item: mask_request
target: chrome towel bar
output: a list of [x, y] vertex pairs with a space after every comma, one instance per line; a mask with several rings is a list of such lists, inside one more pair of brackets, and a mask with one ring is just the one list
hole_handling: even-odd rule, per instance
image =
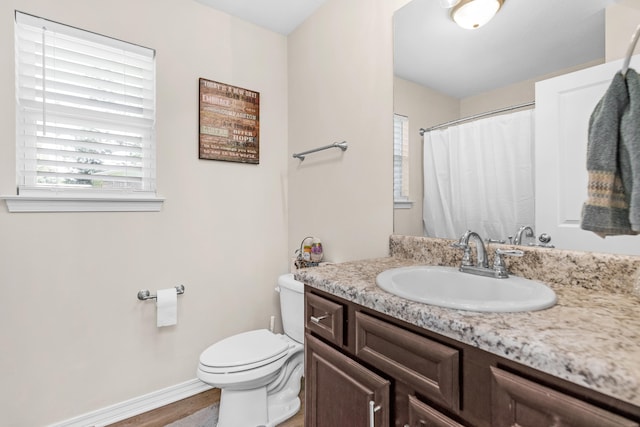
[[347, 150], [349, 144], [345, 141], [341, 141], [343, 142], [338, 142], [314, 149], [299, 153], [294, 153], [292, 157], [300, 159], [302, 161], [304, 160], [306, 155], [320, 151], [326, 150], [332, 148], [340, 148], [343, 152]]
[[[140, 300], [156, 299], [157, 297], [156, 295], [152, 295], [149, 290], [140, 290], [137, 295], [137, 298]], [[178, 285], [176, 286], [175, 286], [177, 294], [179, 295], [184, 293], [185, 289], [184, 285]]]

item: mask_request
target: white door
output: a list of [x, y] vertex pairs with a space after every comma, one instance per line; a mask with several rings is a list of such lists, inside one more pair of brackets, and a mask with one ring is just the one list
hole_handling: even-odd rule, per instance
[[[615, 73], [621, 69], [623, 61], [618, 60], [536, 83], [535, 168], [535, 230], [537, 234], [548, 233], [552, 238], [551, 243], [558, 248], [585, 251], [640, 255], [640, 236], [609, 236], [604, 239], [589, 231], [581, 230], [580, 225], [582, 204], [587, 200], [588, 175], [586, 168], [586, 156], [589, 118], [596, 105], [607, 89]], [[631, 67], [640, 65], [640, 54], [631, 60]]]

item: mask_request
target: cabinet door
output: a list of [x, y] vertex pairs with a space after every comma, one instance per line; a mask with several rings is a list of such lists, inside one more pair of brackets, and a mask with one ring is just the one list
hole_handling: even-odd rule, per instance
[[[305, 395], [305, 427], [389, 427], [390, 416], [389, 405], [389, 396], [390, 382], [367, 369], [309, 334], [306, 334]], [[370, 422], [373, 415], [373, 424]]]
[[639, 427], [638, 423], [609, 412], [577, 399], [497, 368], [491, 366], [492, 382], [492, 427], [538, 427], [543, 426], [566, 427]]
[[462, 425], [444, 415], [420, 401], [415, 396], [409, 396], [409, 423], [406, 427], [464, 427]]

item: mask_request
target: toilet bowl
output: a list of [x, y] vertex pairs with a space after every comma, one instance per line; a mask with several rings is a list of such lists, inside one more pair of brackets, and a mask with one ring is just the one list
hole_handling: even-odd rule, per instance
[[221, 389], [221, 395], [217, 427], [254, 427], [258, 426], [273, 427], [297, 413], [300, 407], [299, 393], [304, 367], [303, 323], [304, 319], [303, 284], [294, 279], [291, 273], [278, 278], [283, 326], [286, 334], [277, 334], [265, 329], [249, 331], [226, 338], [210, 346], [201, 354], [197, 374], [200, 380], [210, 385]]

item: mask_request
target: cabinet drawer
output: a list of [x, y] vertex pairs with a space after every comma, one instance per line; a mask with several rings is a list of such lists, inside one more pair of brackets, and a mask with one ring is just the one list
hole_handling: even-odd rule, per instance
[[464, 426], [449, 418], [420, 401], [415, 396], [409, 396], [409, 423], [407, 427], [464, 427]]
[[416, 392], [441, 405], [457, 413], [459, 412], [459, 351], [427, 338], [382, 321], [358, 311], [355, 316], [356, 330], [356, 356], [414, 388]]
[[310, 293], [306, 293], [305, 298], [305, 325], [307, 329], [322, 337], [330, 342], [339, 346], [343, 345], [343, 313], [344, 309], [342, 305], [316, 295]]
[[491, 367], [491, 400], [492, 426], [501, 427], [521, 426], [526, 427], [549, 426], [578, 427], [639, 427], [638, 423], [589, 404], [585, 402], [495, 367]]

